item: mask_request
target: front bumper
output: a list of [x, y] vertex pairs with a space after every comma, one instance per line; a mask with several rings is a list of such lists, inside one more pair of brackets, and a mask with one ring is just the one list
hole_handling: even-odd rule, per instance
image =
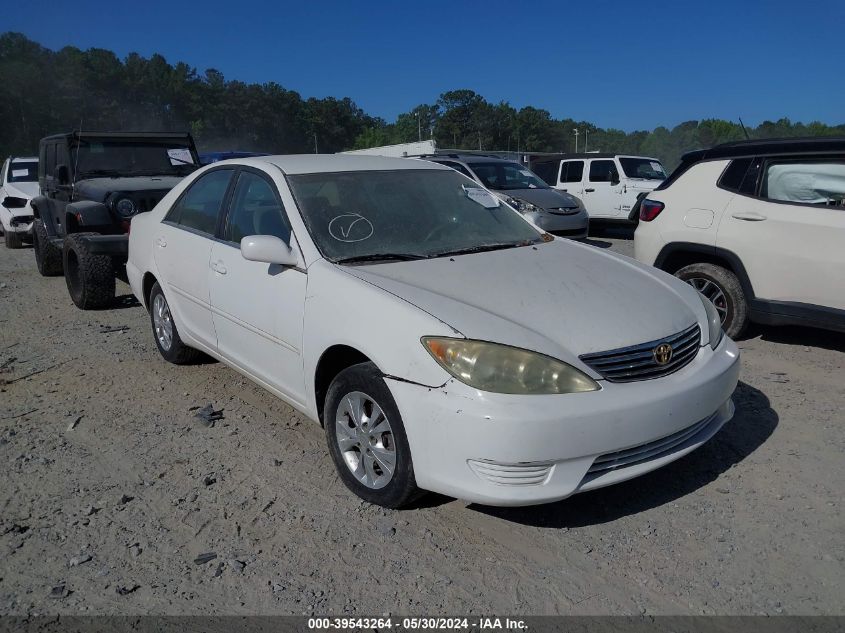
[[734, 407], [730, 398], [738, 382], [739, 352], [735, 344], [726, 336], [715, 352], [708, 345], [701, 348], [695, 360], [681, 370], [662, 378], [622, 384], [600, 381], [602, 389], [596, 392], [546, 396], [518, 396], [480, 392], [452, 379], [440, 389], [387, 379], [403, 418], [410, 445], [417, 484], [422, 488], [477, 503], [504, 506], [529, 505], [557, 501], [578, 492], [621, 482], [653, 470], [682, 457], [707, 441], [733, 416]]
[[546, 211], [527, 213], [525, 215], [534, 225], [543, 230], [552, 233], [558, 233], [567, 237], [586, 237], [589, 225], [589, 217], [584, 209], [582, 209], [572, 214], [559, 214]]

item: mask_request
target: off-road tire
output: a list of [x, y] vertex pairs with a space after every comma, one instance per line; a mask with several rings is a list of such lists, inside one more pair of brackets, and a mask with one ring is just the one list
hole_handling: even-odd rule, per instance
[[708, 263], [696, 263], [684, 267], [675, 272], [676, 276], [685, 281], [695, 278], [701, 278], [706, 279], [717, 285], [725, 296], [727, 305], [727, 313], [723, 325], [723, 329], [730, 338], [737, 339], [743, 334], [749, 322], [749, 312], [746, 298], [739, 280], [733, 272], [721, 266]]
[[[398, 508], [406, 506], [423, 494], [416, 484], [411, 453], [401, 416], [394, 399], [380, 371], [372, 361], [351, 366], [340, 372], [331, 383], [326, 396], [323, 419], [329, 451], [341, 480], [356, 495], [368, 502], [389, 508]], [[390, 424], [396, 455], [396, 463], [392, 478], [385, 487], [377, 489], [369, 488], [357, 480], [345, 462], [337, 442], [337, 412], [344, 397], [353, 392], [361, 392], [368, 395], [384, 412]]]
[[5, 241], [5, 246], [10, 249], [18, 249], [22, 248], [23, 244], [22, 238], [19, 233], [11, 231], [5, 231], [4, 237]]
[[175, 323], [172, 319], [172, 313], [171, 311], [172, 335], [172, 341], [169, 349], [165, 349], [161, 343], [156, 333], [155, 315], [153, 314], [156, 296], [161, 296], [169, 313], [170, 311], [169, 304], [158, 282], [156, 282], [151, 289], [147, 304], [149, 307], [150, 321], [154, 339], [156, 346], [164, 359], [176, 365], [182, 365], [195, 363], [201, 359], [204, 355], [201, 351], [188, 346], [182, 341]]
[[94, 233], [75, 233], [65, 236], [63, 252], [63, 264], [68, 291], [75, 305], [84, 310], [102, 309], [111, 306], [115, 297], [115, 271], [112, 256], [92, 254], [84, 238], [98, 234]]
[[44, 224], [41, 219], [35, 219], [33, 225], [33, 241], [34, 251], [37, 267], [41, 275], [49, 277], [62, 275], [63, 271], [62, 251], [51, 244]]

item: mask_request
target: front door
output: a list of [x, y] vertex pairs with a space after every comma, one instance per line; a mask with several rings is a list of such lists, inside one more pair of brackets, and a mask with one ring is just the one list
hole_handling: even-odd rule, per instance
[[561, 161], [558, 183], [555, 188], [579, 197], [583, 197], [583, 185], [582, 180], [584, 173], [584, 161], [580, 160], [569, 160], [567, 161]]
[[621, 213], [622, 195], [619, 175], [614, 159], [591, 159], [583, 192], [583, 200], [590, 217], [601, 218], [610, 218], [619, 217]]
[[209, 348], [216, 349], [217, 339], [214, 329], [209, 298], [209, 287], [211, 250], [217, 230], [220, 212], [223, 207], [234, 171], [229, 168], [220, 168], [206, 173], [191, 184], [161, 222], [154, 237], [154, 257], [165, 283], [163, 289], [181, 334], [188, 341], [194, 339]]
[[237, 177], [227, 215], [222, 240], [212, 245], [210, 294], [219, 353], [250, 376], [298, 404], [305, 404], [305, 386], [303, 374], [302, 343], [304, 310], [307, 276], [303, 269], [245, 260], [240, 253], [240, 239], [252, 235], [270, 235], [278, 237], [298, 250], [283, 206], [275, 186], [268, 177], [256, 170], [242, 169]]

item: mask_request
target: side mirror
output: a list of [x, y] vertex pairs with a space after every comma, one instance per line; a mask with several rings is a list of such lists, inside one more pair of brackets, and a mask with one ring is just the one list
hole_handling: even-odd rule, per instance
[[8, 196], [3, 199], [2, 205], [8, 209], [18, 208], [22, 208], [26, 206], [28, 201], [24, 198], [14, 197], [12, 196]]
[[612, 171], [610, 175], [610, 184], [613, 186], [618, 185], [620, 182], [620, 178], [618, 172], [614, 171]]
[[54, 173], [54, 177], [58, 185], [65, 185], [69, 183], [69, 171], [67, 165], [60, 164], [55, 167]]
[[253, 235], [242, 238], [240, 245], [242, 257], [247, 260], [292, 267], [299, 264], [298, 258], [292, 248], [278, 237], [266, 235]]

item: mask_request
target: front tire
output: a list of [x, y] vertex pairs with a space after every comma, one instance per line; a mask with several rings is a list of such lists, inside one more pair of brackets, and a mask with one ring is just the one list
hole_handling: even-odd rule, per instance
[[97, 234], [91, 233], [75, 233], [67, 236], [64, 241], [63, 264], [68, 291], [75, 305], [81, 309], [86, 310], [106, 308], [113, 303], [115, 295], [115, 272], [113, 260], [110, 256], [92, 254], [85, 238]]
[[43, 276], [60, 276], [63, 272], [63, 255], [61, 250], [54, 246], [50, 241], [43, 220], [39, 219], [35, 219], [33, 225], [33, 243], [36, 262], [39, 273]]
[[407, 505], [420, 495], [415, 479], [410, 449], [399, 410], [381, 373], [373, 363], [367, 362], [349, 367], [338, 374], [332, 382], [327, 392], [323, 417], [329, 451], [342, 481], [355, 494], [366, 501], [389, 508], [397, 508]]
[[746, 298], [739, 280], [733, 272], [721, 266], [708, 263], [697, 263], [680, 268], [675, 274], [679, 278], [685, 281], [697, 289], [715, 305], [722, 320], [722, 328], [730, 338], [737, 339], [744, 333], [749, 321], [749, 312]]
[[166, 298], [160, 285], [156, 281], [151, 290], [148, 303], [150, 311], [151, 324], [156, 345], [163, 358], [169, 362], [179, 365], [195, 363], [201, 356], [201, 352], [184, 344], [179, 334]]
[[9, 249], [18, 249], [22, 248], [23, 244], [22, 238], [17, 232], [9, 231], [5, 231], [4, 240], [5, 238], [5, 246]]

